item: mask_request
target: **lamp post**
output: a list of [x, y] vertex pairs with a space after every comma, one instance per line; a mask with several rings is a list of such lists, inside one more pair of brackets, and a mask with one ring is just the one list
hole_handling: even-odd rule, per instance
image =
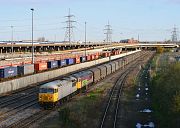
[[13, 27], [15, 26], [11, 26], [11, 33], [12, 31], [11, 36], [11, 52], [13, 55]]
[[86, 51], [87, 53], [86, 48], [86, 21], [85, 24], [85, 58], [86, 56]]
[[34, 64], [34, 49], [33, 36], [33, 14], [34, 10], [35, 9], [31, 8], [32, 14], [32, 64]]

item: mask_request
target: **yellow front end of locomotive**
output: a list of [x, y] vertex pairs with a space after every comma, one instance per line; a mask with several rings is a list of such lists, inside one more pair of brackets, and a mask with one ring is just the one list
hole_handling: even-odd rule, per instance
[[48, 103], [49, 102], [50, 103], [54, 103], [58, 101], [58, 93], [48, 94], [50, 93], [39, 93], [39, 102], [42, 103]]

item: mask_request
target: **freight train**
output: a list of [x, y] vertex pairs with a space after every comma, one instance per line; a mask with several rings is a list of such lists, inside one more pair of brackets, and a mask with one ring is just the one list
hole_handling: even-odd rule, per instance
[[89, 86], [90, 85], [99, 81], [112, 73], [113, 73], [123, 67], [137, 58], [140, 57], [140, 53], [139, 52], [131, 55], [126, 56], [128, 57], [117, 59], [119, 60], [114, 61], [95, 67], [88, 69], [87, 70], [72, 74], [70, 76], [66, 77], [41, 85], [39, 89], [39, 96], [38, 100], [40, 105], [41, 106], [45, 108], [52, 108], [58, 104], [61, 100], [79, 92], [79, 90]]
[[4, 80], [8, 78], [11, 78], [19, 76], [23, 76], [31, 74], [40, 72], [57, 68], [61, 68], [62, 67], [71, 65], [76, 64], [82, 63], [88, 61], [96, 60], [96, 59], [108, 57], [112, 55], [117, 55], [121, 53], [119, 50], [115, 50], [117, 51], [108, 52], [104, 52], [100, 53], [98, 52], [94, 54], [90, 54], [86, 56], [77, 56], [73, 58], [67, 58], [59, 60], [44, 61], [36, 62], [33, 64], [26, 64], [20, 65], [8, 66], [10, 65], [4, 66], [0, 66], [0, 80]]

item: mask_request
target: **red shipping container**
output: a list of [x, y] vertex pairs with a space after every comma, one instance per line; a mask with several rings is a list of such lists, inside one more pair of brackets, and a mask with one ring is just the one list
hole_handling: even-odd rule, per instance
[[35, 63], [34, 67], [35, 65], [35, 71], [38, 71], [36, 72], [41, 71], [48, 69], [47, 68], [47, 63], [45, 62], [38, 62], [40, 63]]
[[112, 55], [116, 55], [116, 51], [112, 51]]
[[98, 51], [97, 53], [94, 54], [98, 56], [99, 56], [99, 55]]
[[91, 60], [91, 56], [89, 55], [87, 55], [86, 58], [87, 61], [90, 61]]
[[95, 55], [92, 54], [91, 56], [91, 60], [94, 60], [95, 59]]
[[107, 53], [107, 57], [111, 56], [111, 53], [109, 53], [111, 52]]
[[99, 57], [100, 56], [96, 54], [95, 57], [95, 59], [98, 59]]
[[0, 66], [0, 70], [2, 68], [4, 68], [4, 66]]
[[77, 64], [80, 63], [80, 57], [76, 57], [75, 60], [76, 65]]
[[103, 57], [107, 57], [107, 53], [103, 53]]
[[120, 52], [118, 49], [117, 54], [117, 55], [121, 53]]

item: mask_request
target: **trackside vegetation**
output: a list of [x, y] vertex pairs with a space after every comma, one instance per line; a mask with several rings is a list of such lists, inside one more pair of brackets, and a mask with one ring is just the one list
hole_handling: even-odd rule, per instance
[[154, 71], [152, 78], [151, 94], [152, 98], [152, 104], [154, 117], [157, 121], [157, 127], [162, 128], [180, 128], [180, 63], [175, 62], [170, 64], [171, 63], [167, 63], [166, 66], [161, 67], [161, 65], [158, 65], [158, 71], [155, 69], [157, 69], [156, 65], [158, 60], [159, 55], [158, 54], [152, 62], [152, 70], [154, 70]]
[[89, 92], [85, 95], [80, 96], [76, 99], [72, 101], [67, 105], [66, 105], [63, 107], [59, 108], [59, 119], [60, 125], [64, 128], [92, 128], [97, 127], [99, 117], [101, 116], [102, 104], [104, 100], [104, 94], [105, 94], [107, 90], [105, 89], [109, 88], [110, 85], [105, 83], [103, 87], [98, 87], [94, 90], [90, 92]]

